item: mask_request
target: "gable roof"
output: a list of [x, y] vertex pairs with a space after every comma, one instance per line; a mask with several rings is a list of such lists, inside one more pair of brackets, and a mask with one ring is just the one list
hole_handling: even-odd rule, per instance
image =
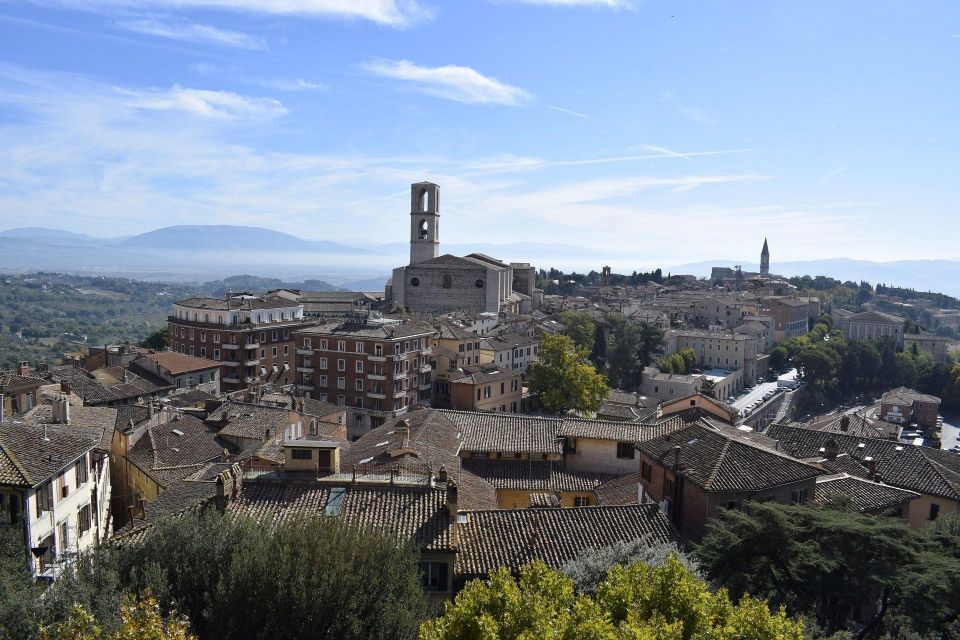
[[125, 455], [134, 464], [144, 473], [164, 488], [168, 487], [176, 481], [194, 473], [202, 466], [221, 457], [225, 449], [230, 450], [228, 442], [219, 438], [216, 430], [197, 418], [188, 414], [177, 414], [174, 419], [156, 426], [147, 426], [144, 434]]
[[779, 449], [796, 458], [823, 460], [827, 442], [831, 441], [837, 445], [837, 450], [856, 460], [865, 467], [872, 461], [883, 481], [891, 485], [929, 495], [960, 501], [960, 456], [946, 451], [899, 443], [895, 441], [822, 432], [804, 428], [774, 424], [767, 428], [766, 435], [779, 441]]
[[[675, 470], [682, 477], [709, 492], [753, 492], [812, 479], [821, 473], [818, 468], [731, 434], [721, 432], [698, 422], [671, 433], [638, 443], [637, 448], [652, 459]], [[676, 459], [677, 450], [680, 454], [679, 464]]]
[[860, 512], [876, 512], [899, 506], [921, 496], [919, 493], [860, 478], [844, 474], [835, 476], [825, 476], [818, 478], [812, 498], [814, 504], [824, 505], [829, 504], [836, 496], [849, 498], [854, 509]]
[[87, 436], [81, 432], [72, 432], [67, 425], [57, 425], [37, 426], [18, 421], [0, 422], [0, 447], [2, 451], [0, 458], [0, 476], [16, 486], [36, 487], [71, 465], [82, 456], [99, 445], [100, 439]]
[[446, 410], [436, 410], [437, 413], [458, 427], [462, 442], [462, 450], [476, 452], [529, 453], [538, 454], [562, 454], [562, 443], [558, 438], [561, 420], [557, 418], [549, 418], [516, 414], [470, 412]]
[[606, 547], [621, 542], [647, 538], [653, 543], [676, 542], [675, 533], [665, 515], [655, 503], [645, 505], [515, 509], [462, 512], [464, 516], [459, 525], [460, 548], [455, 561], [455, 573], [464, 576], [484, 576], [503, 566], [514, 572], [532, 560], [540, 560], [553, 568], [559, 568], [580, 555], [585, 549]]

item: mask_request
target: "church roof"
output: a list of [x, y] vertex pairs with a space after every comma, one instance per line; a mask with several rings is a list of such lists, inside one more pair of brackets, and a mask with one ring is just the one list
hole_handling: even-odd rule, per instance
[[443, 255], [423, 261], [410, 266], [417, 267], [437, 267], [454, 266], [474, 268], [479, 266], [477, 262], [450, 254], [443, 254]]

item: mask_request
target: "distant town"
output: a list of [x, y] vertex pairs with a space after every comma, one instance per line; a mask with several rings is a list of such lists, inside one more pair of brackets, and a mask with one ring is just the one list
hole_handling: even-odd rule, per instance
[[[714, 578], [716, 535], [734, 526], [730, 513], [752, 518], [782, 506], [797, 520], [831, 509], [918, 537], [959, 511], [960, 481], [960, 365], [956, 364], [960, 303], [952, 297], [873, 283], [777, 275], [776, 246], [758, 235], [759, 272], [716, 266], [708, 279], [658, 270], [620, 275], [601, 265], [584, 275], [478, 253], [451, 255], [441, 249], [441, 187], [428, 181], [411, 184], [409, 206], [398, 200], [397, 215], [410, 215], [409, 260], [375, 291], [313, 290], [284, 286], [246, 291], [238, 279], [213, 294], [170, 298], [169, 287], [125, 282], [130, 291], [87, 288], [105, 309], [114, 298], [142, 305], [109, 331], [119, 339], [99, 345], [79, 313], [57, 314], [42, 292], [67, 285], [54, 273], [5, 277], [0, 296], [27, 289], [39, 296], [15, 312], [12, 296], [0, 311], [0, 326], [11, 350], [21, 343], [62, 353], [12, 363], [0, 376], [0, 523], [16, 530], [31, 552], [22, 560], [36, 584], [55, 585], [100, 547], [138, 548], [157, 529], [204, 512], [280, 521], [310, 513], [374, 530], [415, 550], [424, 595], [440, 603], [501, 568], [517, 576], [533, 560], [559, 571], [578, 562], [585, 551], [629, 545], [698, 552], [697, 561]], [[863, 629], [881, 616], [874, 604], [884, 597], [872, 587], [830, 622], [832, 630]], [[32, 314], [57, 318], [58, 336], [31, 334]], [[55, 299], [83, 298], [76, 286]]]

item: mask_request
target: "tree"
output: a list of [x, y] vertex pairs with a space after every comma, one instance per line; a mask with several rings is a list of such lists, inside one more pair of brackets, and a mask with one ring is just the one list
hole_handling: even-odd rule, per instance
[[862, 616], [859, 638], [877, 637], [889, 627], [888, 614], [906, 615], [918, 633], [942, 630], [960, 611], [960, 599], [955, 590], [960, 579], [960, 537], [946, 533], [943, 539], [928, 541], [897, 519], [852, 512], [841, 505], [825, 508], [783, 505], [771, 502], [751, 504], [749, 513], [727, 509], [711, 522], [709, 533], [695, 552], [707, 577], [735, 595], [746, 594], [769, 599], [773, 605], [783, 605], [791, 615], [810, 614], [827, 634], [850, 627], [853, 621]]
[[142, 542], [119, 545], [104, 545], [74, 562], [74, 571], [58, 579], [45, 598], [49, 625], [69, 618], [75, 605], [80, 604], [109, 635], [123, 628], [124, 595], [151, 591], [168, 615], [171, 607], [186, 614], [198, 636], [206, 640], [234, 638], [369, 638], [396, 640], [413, 636], [426, 613], [417, 551], [377, 532], [324, 516], [305, 516], [281, 522], [257, 521], [232, 514], [221, 515], [212, 509], [204, 513], [188, 513], [154, 524]]
[[589, 352], [593, 349], [595, 341], [596, 329], [596, 324], [590, 314], [580, 311], [566, 311], [560, 314], [560, 319], [565, 328], [564, 334], [571, 338], [576, 345], [585, 349]]
[[28, 568], [28, 552], [24, 544], [23, 529], [19, 526], [0, 526], [0, 640], [10, 640], [34, 637], [42, 610], [41, 601], [42, 591], [35, 583]]
[[197, 640], [196, 636], [189, 632], [189, 620], [173, 611], [166, 620], [161, 614], [160, 606], [148, 591], [139, 600], [130, 595], [125, 596], [119, 613], [121, 620], [119, 629], [105, 636], [93, 616], [80, 605], [76, 605], [72, 608], [68, 619], [55, 625], [55, 633], [51, 637], [49, 629], [42, 629], [41, 640], [99, 640], [103, 638], [107, 640]]
[[546, 335], [540, 347], [538, 360], [530, 368], [530, 390], [540, 395], [541, 402], [548, 411], [558, 415], [573, 411], [580, 413], [596, 412], [609, 393], [609, 389], [605, 376], [596, 372], [595, 368], [589, 363], [586, 350], [575, 345], [570, 337]]
[[779, 345], [770, 351], [770, 368], [775, 371], [781, 371], [786, 368], [790, 355], [786, 348], [783, 345]]
[[634, 639], [803, 640], [803, 623], [789, 619], [783, 611], [772, 613], [764, 602], [746, 596], [734, 605], [725, 591], [711, 592], [707, 584], [683, 566], [676, 556], [670, 556], [661, 566], [653, 568], [641, 562], [614, 566], [597, 588], [596, 598], [575, 592], [573, 580], [537, 561], [523, 567], [516, 580], [504, 567], [493, 573], [488, 580], [472, 580], [446, 608], [442, 616], [424, 623], [420, 630], [420, 640], [444, 640], [537, 638], [566, 639]]
[[640, 387], [644, 368], [651, 365], [656, 357], [663, 353], [665, 345], [664, 334], [658, 327], [645, 323], [638, 324], [628, 320], [620, 314], [610, 313], [608, 319], [612, 334], [608, 342], [607, 359], [611, 380], [621, 388], [636, 391]]
[[638, 561], [654, 568], [664, 565], [670, 557], [676, 557], [684, 567], [699, 577], [700, 573], [699, 566], [694, 559], [679, 551], [674, 543], [657, 543], [648, 536], [636, 540], [620, 542], [611, 546], [598, 549], [589, 548], [583, 551], [576, 559], [569, 562], [561, 568], [562, 572], [573, 580], [577, 592], [596, 596], [598, 585], [606, 579], [608, 573], [614, 566], [631, 564]]
[[164, 350], [168, 348], [169, 344], [169, 329], [165, 327], [149, 335], [141, 344], [142, 347], [157, 350]]

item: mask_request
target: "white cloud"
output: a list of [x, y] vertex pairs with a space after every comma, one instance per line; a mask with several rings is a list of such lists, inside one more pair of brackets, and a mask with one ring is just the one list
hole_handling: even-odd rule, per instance
[[599, 123], [596, 119], [586, 114], [556, 106], [552, 105], [547, 105], [547, 108], [562, 113], [597, 123]]
[[133, 91], [124, 89], [118, 90], [125, 99], [125, 103], [129, 106], [141, 109], [167, 111], [180, 111], [207, 118], [226, 120], [258, 120], [271, 119], [285, 115], [289, 112], [278, 100], [271, 98], [247, 97], [232, 92], [185, 88], [176, 85], [168, 90]]
[[40, 0], [49, 4], [62, 4], [74, 9], [84, 9], [98, 11], [115, 8], [143, 10], [153, 8], [174, 10], [196, 8], [287, 15], [295, 15], [366, 20], [379, 24], [396, 27], [405, 27], [416, 21], [429, 18], [432, 12], [415, 0]]
[[266, 80], [260, 83], [262, 86], [282, 91], [316, 91], [328, 89], [326, 85], [322, 83], [297, 78], [295, 79], [278, 79]]
[[239, 32], [221, 29], [207, 25], [189, 22], [166, 22], [154, 19], [133, 19], [117, 22], [118, 26], [129, 31], [181, 41], [256, 50], [263, 50], [267, 48], [266, 43], [258, 37]]
[[581, 6], [594, 7], [605, 7], [613, 9], [629, 9], [635, 6], [634, 0], [513, 0], [511, 1], [527, 4], [566, 7], [576, 7]]
[[469, 67], [452, 65], [437, 67], [424, 67], [405, 60], [396, 61], [386, 60], [375, 60], [362, 65], [365, 70], [376, 75], [409, 82], [413, 90], [431, 95], [465, 103], [516, 106], [528, 103], [533, 97], [527, 91], [501, 82], [494, 78], [484, 75]]

